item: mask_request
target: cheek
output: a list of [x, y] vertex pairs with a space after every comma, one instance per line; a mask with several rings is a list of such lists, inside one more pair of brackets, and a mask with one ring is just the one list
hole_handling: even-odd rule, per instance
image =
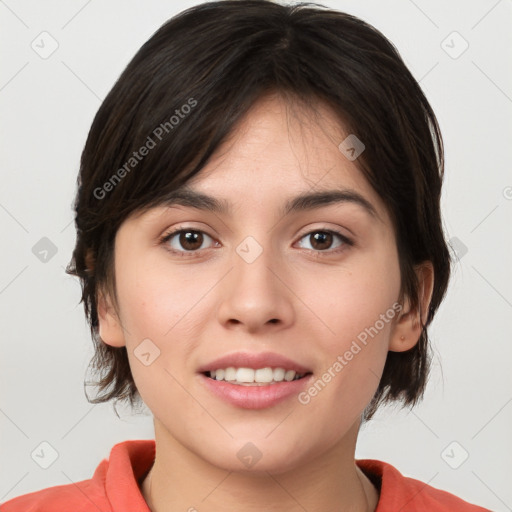
[[340, 268], [317, 279], [316, 287], [319, 291], [314, 294], [312, 310], [318, 311], [321, 321], [311, 324], [310, 329], [315, 325], [318, 352], [321, 356], [321, 369], [312, 386], [306, 392], [301, 403], [310, 405], [319, 412], [324, 407], [332, 411], [333, 424], [349, 420], [356, 419], [376, 391], [387, 355], [390, 336], [397, 313], [396, 305], [400, 289], [400, 273], [396, 253], [392, 247], [388, 254], [380, 253], [380, 258], [362, 257], [346, 268]]
[[132, 262], [127, 262], [121, 270], [118, 285], [119, 294], [123, 299], [123, 314], [127, 328], [130, 332], [132, 343], [138, 341], [134, 338], [153, 338], [157, 344], [164, 343], [187, 325], [190, 327], [190, 318], [194, 317], [193, 310], [200, 300], [208, 283], [198, 278], [192, 270], [184, 265], [170, 265], [161, 257], [141, 259], [133, 258]]
[[[388, 311], [398, 299], [400, 290], [400, 274], [398, 262], [395, 251], [391, 250], [387, 256], [381, 253], [379, 259], [370, 254], [365, 257], [358, 258], [351, 266], [329, 274], [321, 285], [321, 293], [316, 293], [317, 308], [324, 313], [323, 319], [331, 331], [330, 336], [325, 337], [329, 353], [343, 349], [346, 343], [356, 339], [362, 333], [360, 338], [364, 338], [364, 333], [376, 324], [382, 338], [389, 336], [391, 324], [389, 320], [396, 316], [395, 311]], [[381, 315], [385, 315], [384, 321], [381, 320]]]
[[138, 390], [146, 405], [153, 411], [158, 412], [161, 405], [163, 389], [170, 403], [185, 403], [186, 398], [177, 382], [183, 382], [182, 376], [187, 372], [187, 363], [200, 338], [197, 334], [206, 315], [197, 316], [200, 309], [200, 299], [204, 294], [208, 279], [205, 283], [184, 266], [171, 267], [151, 258], [141, 262], [134, 259], [132, 263], [126, 261], [119, 269], [117, 283], [125, 332], [126, 345], [132, 374]]

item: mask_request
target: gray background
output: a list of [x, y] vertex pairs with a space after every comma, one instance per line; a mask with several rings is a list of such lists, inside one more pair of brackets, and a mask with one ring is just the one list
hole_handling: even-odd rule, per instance
[[[0, 370], [0, 502], [30, 491], [90, 478], [101, 459], [108, 456], [111, 447], [121, 440], [154, 437], [150, 413], [135, 415], [124, 409], [119, 420], [109, 404], [92, 406], [85, 398], [82, 386], [93, 345], [79, 301], [80, 288], [77, 280], [64, 274], [75, 240], [71, 208], [80, 155], [91, 121], [101, 102], [135, 52], [165, 20], [196, 1], [23, 1], [0, 1], [1, 32], [0, 106], [1, 110], [0, 215], [1, 242], [0, 289], [1, 355]], [[356, 456], [384, 460], [397, 466], [401, 472], [496, 511], [511, 510], [512, 401], [511, 342], [512, 284], [511, 249], [512, 176], [509, 163], [512, 119], [512, 71], [510, 65], [512, 1], [371, 0], [366, 2], [325, 0], [323, 4], [357, 15], [375, 25], [396, 45], [415, 77], [419, 80], [440, 121], [446, 145], [446, 179], [443, 200], [446, 231], [459, 257], [448, 294], [431, 329], [435, 354], [433, 373], [424, 402], [410, 412], [388, 408], [362, 429]], [[51, 463], [52, 447], [42, 446], [47, 460], [36, 459], [43, 441], [51, 444], [58, 458], [45, 470], [40, 466]]]

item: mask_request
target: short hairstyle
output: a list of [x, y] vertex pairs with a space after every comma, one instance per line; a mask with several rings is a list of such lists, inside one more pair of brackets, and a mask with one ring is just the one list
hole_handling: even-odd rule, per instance
[[[278, 93], [291, 105], [294, 101], [311, 108], [320, 101], [329, 106], [346, 132], [354, 134], [365, 144], [365, 150], [354, 162], [383, 201], [392, 220], [396, 234], [401, 280], [401, 299], [407, 296], [413, 309], [419, 307], [419, 289], [415, 268], [420, 262], [431, 261], [434, 271], [433, 294], [418, 343], [406, 352], [388, 352], [379, 386], [363, 417], [369, 420], [381, 403], [397, 401], [412, 407], [423, 395], [431, 359], [427, 328], [445, 294], [450, 274], [450, 256], [441, 225], [440, 198], [444, 167], [443, 143], [437, 119], [423, 92], [391, 42], [376, 28], [356, 17], [312, 3], [281, 5], [268, 0], [225, 0], [199, 4], [171, 18], [140, 48], [105, 98], [94, 119], [82, 153], [75, 202], [76, 245], [66, 272], [80, 278], [84, 308], [95, 346], [95, 354], [89, 365], [99, 376], [97, 396], [89, 403], [129, 400], [131, 405], [142, 402], [131, 373], [126, 348], [108, 346], [99, 337], [97, 303], [99, 290], [107, 290], [115, 305], [114, 241], [117, 230], [129, 215], [164, 203], [165, 199], [202, 169], [218, 146], [233, 132], [235, 125], [256, 101], [269, 93]], [[144, 146], [149, 149], [141, 159], [133, 157]]]

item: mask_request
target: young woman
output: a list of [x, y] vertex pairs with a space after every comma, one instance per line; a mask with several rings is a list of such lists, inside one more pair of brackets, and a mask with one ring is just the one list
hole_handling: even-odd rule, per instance
[[436, 118], [423, 93], [390, 42], [376, 29], [350, 15], [312, 5], [286, 6], [264, 0], [236, 0], [200, 4], [169, 20], [142, 46], [106, 98], [95, 117], [82, 156], [75, 207], [77, 242], [68, 271], [82, 280], [84, 306], [96, 347], [94, 363], [101, 377], [96, 403], [111, 400], [143, 401], [154, 415], [155, 441], [130, 440], [117, 444], [89, 480], [26, 494], [2, 504], [2, 512], [40, 511], [165, 512], [190, 511], [484, 511], [444, 491], [402, 476], [396, 468], [382, 461], [354, 459], [360, 422], [369, 420], [382, 403], [397, 401], [413, 406], [424, 392], [429, 365], [427, 329], [445, 293], [449, 276], [449, 255], [441, 227], [440, 196], [443, 171], [443, 145]]

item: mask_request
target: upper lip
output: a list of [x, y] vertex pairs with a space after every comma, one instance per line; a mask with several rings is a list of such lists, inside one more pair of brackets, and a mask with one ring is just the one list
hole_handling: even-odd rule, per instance
[[240, 367], [256, 369], [268, 367], [277, 368], [282, 368], [286, 370], [294, 370], [299, 374], [312, 372], [308, 368], [286, 357], [276, 353], [268, 352], [259, 353], [241, 352], [228, 354], [214, 360], [200, 367], [198, 371], [202, 373], [219, 369], [224, 369], [229, 367], [242, 368]]

